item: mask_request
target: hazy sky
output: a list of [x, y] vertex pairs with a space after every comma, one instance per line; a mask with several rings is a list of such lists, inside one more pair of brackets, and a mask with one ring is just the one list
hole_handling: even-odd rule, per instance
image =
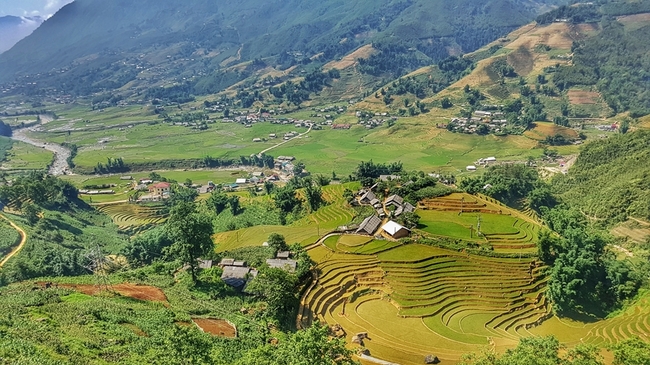
[[38, 15], [47, 17], [52, 15], [63, 6], [73, 1], [74, 0], [0, 0], [0, 16], [12, 15], [19, 16], [31, 16]]

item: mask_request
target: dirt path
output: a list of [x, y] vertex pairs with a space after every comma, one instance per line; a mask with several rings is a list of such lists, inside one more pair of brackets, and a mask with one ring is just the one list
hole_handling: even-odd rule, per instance
[[282, 142], [278, 144], [268, 148], [262, 151], [258, 154], [258, 156], [263, 154], [269, 151], [285, 144], [295, 139], [300, 138], [305, 135], [306, 135], [310, 132], [311, 132], [313, 125], [309, 127], [309, 128], [307, 131], [292, 138], [288, 140]]
[[0, 214], [0, 218], [7, 220], [11, 226], [19, 232], [21, 239], [19, 245], [14, 248], [0, 263], [0, 268], [4, 266], [8, 260], [9, 260], [19, 252], [23, 248], [25, 244], [27, 239], [27, 235], [25, 231], [10, 220], [2, 214]]

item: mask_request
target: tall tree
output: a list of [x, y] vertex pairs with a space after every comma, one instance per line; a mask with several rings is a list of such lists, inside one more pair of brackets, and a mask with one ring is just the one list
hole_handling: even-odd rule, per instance
[[189, 266], [193, 282], [196, 282], [196, 277], [197, 259], [206, 254], [213, 248], [213, 242], [211, 237], [213, 233], [213, 226], [206, 216], [197, 213], [195, 203], [181, 202], [174, 207], [171, 211], [169, 219], [165, 226], [168, 235], [174, 243], [169, 248], [169, 253], [173, 255]]

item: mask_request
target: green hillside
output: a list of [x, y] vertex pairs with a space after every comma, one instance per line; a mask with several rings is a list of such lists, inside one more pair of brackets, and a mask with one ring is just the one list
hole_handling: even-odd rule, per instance
[[424, 59], [439, 60], [450, 53], [469, 52], [531, 20], [543, 9], [563, 1], [549, 0], [528, 2], [517, 0], [492, 0], [448, 2], [415, 0], [403, 1], [392, 0], [349, 2], [337, 0], [323, 1], [264, 1], [254, 0], [213, 2], [204, 0], [193, 0], [181, 3], [169, 0], [118, 1], [78, 0], [62, 9], [33, 34], [0, 57], [0, 81], [12, 81], [16, 76], [39, 74], [39, 82], [79, 94], [119, 88], [131, 82], [146, 79], [148, 84], [168, 79], [228, 78], [227, 86], [244, 78], [245, 74], [231, 70], [224, 74], [219, 71], [235, 63], [262, 59], [271, 66], [289, 67], [296, 64], [307, 63], [316, 55], [325, 62], [344, 55], [362, 45], [382, 40], [406, 46], [404, 54], [419, 53]]
[[615, 135], [605, 140], [593, 142], [584, 147], [576, 163], [570, 171], [568, 175], [559, 177], [552, 183], [554, 187], [569, 204], [580, 208], [587, 215], [600, 220], [609, 225], [625, 221], [630, 217], [650, 220], [650, 186], [648, 178], [650, 174], [650, 168], [646, 162], [650, 157], [650, 149], [648, 143], [650, 139], [650, 132], [646, 130], [642, 130], [632, 133]]

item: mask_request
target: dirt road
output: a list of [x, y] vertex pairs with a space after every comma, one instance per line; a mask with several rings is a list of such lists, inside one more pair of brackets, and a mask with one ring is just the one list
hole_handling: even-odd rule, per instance
[[9, 259], [10, 259], [20, 251], [24, 246], [26, 242], [27, 238], [26, 232], [15, 224], [5, 216], [1, 214], [0, 213], [0, 217], [8, 221], [12, 227], [18, 231], [20, 235], [21, 239], [19, 245], [14, 248], [11, 252], [0, 261], [0, 267], [3, 267]]

